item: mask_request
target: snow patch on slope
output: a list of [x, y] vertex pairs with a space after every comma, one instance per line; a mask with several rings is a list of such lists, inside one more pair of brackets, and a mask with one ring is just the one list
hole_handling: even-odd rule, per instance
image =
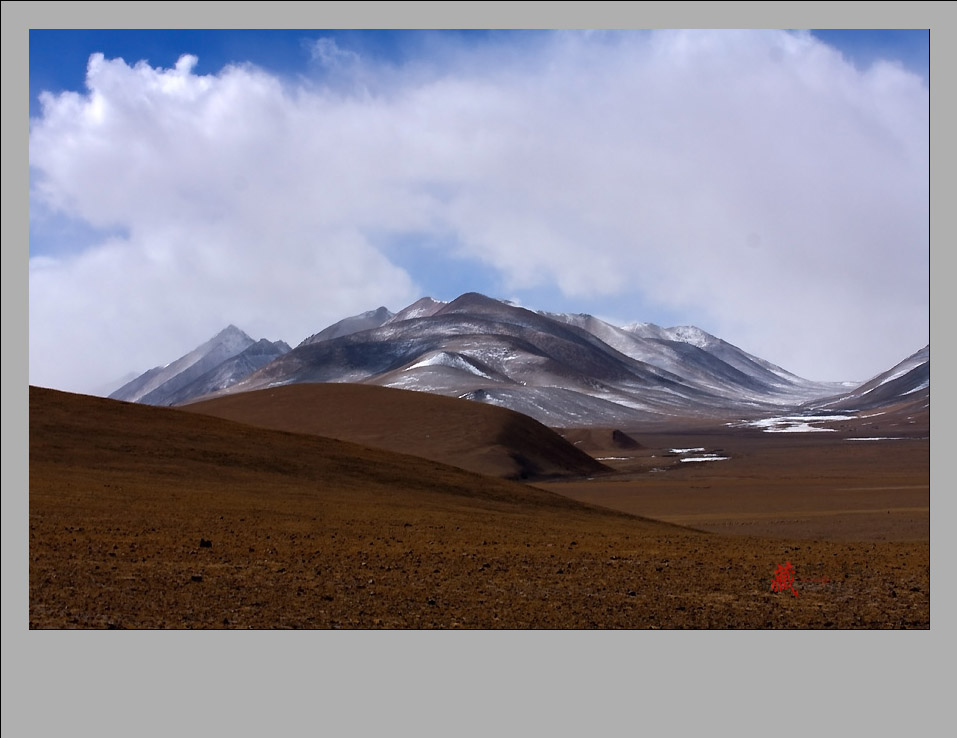
[[672, 340], [683, 342], [700, 348], [705, 349], [713, 343], [717, 339], [699, 328], [692, 326], [679, 326], [667, 329], [663, 332]]
[[425, 367], [440, 366], [445, 366], [460, 370], [488, 379], [493, 379], [488, 375], [480, 370], [460, 354], [445, 352], [437, 352], [418, 362], [406, 368], [404, 371]]
[[902, 393], [901, 397], [904, 396], [927, 389], [929, 386], [929, 379], [923, 382], [918, 386], [906, 392]]

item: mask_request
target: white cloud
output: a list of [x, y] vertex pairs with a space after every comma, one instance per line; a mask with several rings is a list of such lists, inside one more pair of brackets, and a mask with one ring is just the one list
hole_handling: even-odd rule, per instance
[[554, 284], [571, 297], [621, 295], [623, 315], [633, 303], [655, 301], [754, 353], [814, 379], [867, 378], [928, 341], [928, 90], [919, 77], [884, 63], [859, 73], [834, 51], [806, 35], [780, 32], [654, 32], [539, 36], [526, 49], [491, 44], [446, 55], [430, 73], [382, 70], [389, 84], [369, 85], [378, 70], [352, 53], [322, 39], [312, 47], [329, 80], [339, 66], [362, 69], [363, 85], [352, 95], [334, 84], [293, 86], [250, 66], [228, 67], [216, 76], [197, 76], [190, 56], [168, 71], [92, 56], [86, 94], [45, 95], [42, 118], [32, 121], [30, 143], [32, 199], [96, 226], [129, 233], [78, 253], [33, 256], [30, 277], [31, 382], [76, 389], [173, 359], [232, 321], [254, 335], [297, 341], [340, 317], [384, 304], [396, 309], [416, 299], [423, 274], [408, 274], [373, 247], [392, 234], [427, 233], [499, 271], [508, 293]]
[[313, 60], [326, 67], [335, 68], [359, 64], [360, 58], [358, 54], [350, 50], [340, 48], [334, 38], [323, 37], [315, 40], [309, 46], [310, 55]]

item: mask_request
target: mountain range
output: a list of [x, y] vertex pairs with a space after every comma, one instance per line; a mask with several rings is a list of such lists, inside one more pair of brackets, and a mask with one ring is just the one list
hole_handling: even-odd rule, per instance
[[902, 394], [915, 401], [929, 395], [929, 346], [890, 370], [856, 388], [845, 383], [810, 382], [693, 326], [663, 328], [646, 322], [615, 326], [589, 315], [536, 312], [473, 292], [446, 303], [426, 297], [395, 313], [383, 307], [344, 319], [310, 336], [293, 349], [282, 341], [254, 340], [233, 325], [178, 360], [149, 371], [115, 391], [110, 398], [156, 405], [179, 405], [200, 399], [298, 383], [357, 383], [415, 390], [487, 403], [517, 411], [551, 427], [617, 426], [637, 423], [712, 418], [753, 418], [795, 409], [819, 412], [862, 410], [899, 402]]
[[154, 367], [111, 393], [108, 398], [152, 405], [173, 405], [229, 387], [290, 350], [290, 346], [282, 341], [271, 342], [265, 339], [255, 341], [239, 328], [230, 325], [215, 336], [185, 355], [163, 367]]

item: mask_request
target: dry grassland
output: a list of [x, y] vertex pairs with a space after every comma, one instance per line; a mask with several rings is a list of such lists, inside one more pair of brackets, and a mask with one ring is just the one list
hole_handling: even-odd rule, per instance
[[[543, 489], [477, 474], [436, 462], [319, 437], [265, 429], [172, 409], [162, 409], [30, 388], [29, 622], [35, 628], [929, 628], [929, 546], [927, 541], [861, 541], [733, 536], [704, 532], [595, 507]], [[798, 594], [770, 591], [776, 567], [789, 560], [796, 570]]]

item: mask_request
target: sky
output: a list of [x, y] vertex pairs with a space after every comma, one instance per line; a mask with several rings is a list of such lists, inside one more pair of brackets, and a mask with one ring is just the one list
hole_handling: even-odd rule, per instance
[[127, 376], [175, 360], [232, 322], [255, 338], [298, 342], [339, 319], [384, 305], [395, 312], [425, 294], [445, 301], [471, 290], [546, 311], [590, 313], [616, 324], [695, 325], [809, 380], [865, 381], [929, 343], [929, 32], [771, 30], [526, 31], [270, 30], [228, 31], [31, 30], [29, 65], [29, 304], [30, 384], [94, 393]]

